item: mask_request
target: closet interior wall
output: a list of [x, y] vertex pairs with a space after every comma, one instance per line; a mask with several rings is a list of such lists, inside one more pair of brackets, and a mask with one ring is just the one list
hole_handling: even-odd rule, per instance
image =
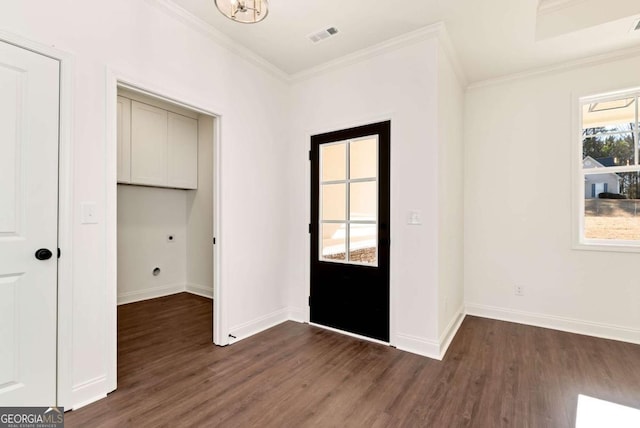
[[[135, 136], [133, 144], [138, 144], [143, 137], [149, 136], [148, 147], [141, 152], [147, 153], [150, 165], [143, 174], [132, 172], [130, 176], [119, 174], [118, 197], [118, 305], [186, 291], [211, 298], [213, 294], [213, 155], [214, 118], [127, 90], [118, 90], [119, 100], [163, 114], [162, 110], [169, 112], [169, 122], [174, 119], [187, 125], [193, 124], [192, 137], [197, 139], [197, 167], [185, 168], [186, 174], [197, 172], [197, 185], [193, 182], [184, 186], [198, 187], [194, 189], [172, 188], [167, 185], [140, 185], [132, 181], [141, 176], [148, 176], [160, 158], [167, 162], [189, 156], [165, 148], [163, 138], [155, 139], [159, 126], [147, 131], [133, 130], [136, 124], [127, 124], [128, 112], [125, 107], [124, 116], [119, 109], [118, 137], [125, 140], [125, 144], [119, 144], [119, 150], [139, 158], [133, 163], [119, 153], [119, 168], [134, 168], [141, 163], [139, 148], [132, 148], [130, 137]], [[156, 149], [168, 151], [161, 154], [156, 153]], [[173, 174], [169, 166], [169, 177]], [[121, 121], [126, 126], [122, 130]]]

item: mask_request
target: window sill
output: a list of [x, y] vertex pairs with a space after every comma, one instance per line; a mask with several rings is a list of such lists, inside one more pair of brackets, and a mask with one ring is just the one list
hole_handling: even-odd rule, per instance
[[609, 241], [592, 240], [584, 242], [576, 243], [572, 246], [574, 250], [594, 251], [610, 252], [633, 253], [640, 253], [640, 241]]

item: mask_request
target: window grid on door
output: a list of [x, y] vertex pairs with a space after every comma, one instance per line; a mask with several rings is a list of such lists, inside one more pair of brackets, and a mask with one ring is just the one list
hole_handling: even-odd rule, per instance
[[[320, 200], [319, 207], [319, 227], [322, 237], [318, 240], [319, 250], [319, 260], [327, 262], [374, 266], [378, 266], [378, 238], [377, 234], [378, 216], [378, 168], [379, 144], [377, 135], [372, 135], [359, 138], [330, 143], [322, 144], [320, 148], [319, 189]], [[351, 178], [352, 173], [351, 166], [352, 144], [375, 140], [375, 176], [367, 176], [355, 178]], [[353, 219], [352, 206], [352, 186], [363, 183], [375, 183], [375, 208], [372, 219]], [[365, 262], [352, 260], [352, 246], [353, 226], [366, 228], [368, 226], [374, 231], [372, 246], [375, 252], [375, 259]], [[344, 156], [344, 174], [343, 178], [325, 180], [325, 148], [343, 146]], [[337, 219], [325, 218], [325, 192], [332, 186], [340, 186], [344, 186], [344, 205], [342, 218]], [[335, 225], [343, 228], [344, 236], [344, 258], [329, 257], [325, 252], [325, 227]], [[340, 235], [340, 229], [336, 229], [336, 234]]]

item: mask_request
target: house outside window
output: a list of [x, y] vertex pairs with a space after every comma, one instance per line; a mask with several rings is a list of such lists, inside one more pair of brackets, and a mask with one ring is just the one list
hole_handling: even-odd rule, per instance
[[638, 115], [638, 102], [640, 95], [640, 90], [608, 96], [588, 97], [580, 99], [580, 160], [579, 175], [583, 188], [579, 195], [579, 209], [578, 244], [589, 246], [623, 247], [640, 249], [640, 165]]

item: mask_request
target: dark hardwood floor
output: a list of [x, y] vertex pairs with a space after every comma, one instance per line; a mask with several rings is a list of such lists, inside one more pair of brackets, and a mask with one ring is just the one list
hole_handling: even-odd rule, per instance
[[105, 399], [65, 415], [66, 427], [157, 427], [161, 426], [291, 427], [313, 426], [328, 427], [574, 427], [578, 393], [640, 409], [640, 346], [539, 328], [467, 316], [443, 361], [438, 361], [298, 323], [288, 322], [228, 347], [221, 348], [212, 344], [212, 306], [210, 300], [187, 294], [173, 296], [121, 306], [118, 311], [118, 389]]

